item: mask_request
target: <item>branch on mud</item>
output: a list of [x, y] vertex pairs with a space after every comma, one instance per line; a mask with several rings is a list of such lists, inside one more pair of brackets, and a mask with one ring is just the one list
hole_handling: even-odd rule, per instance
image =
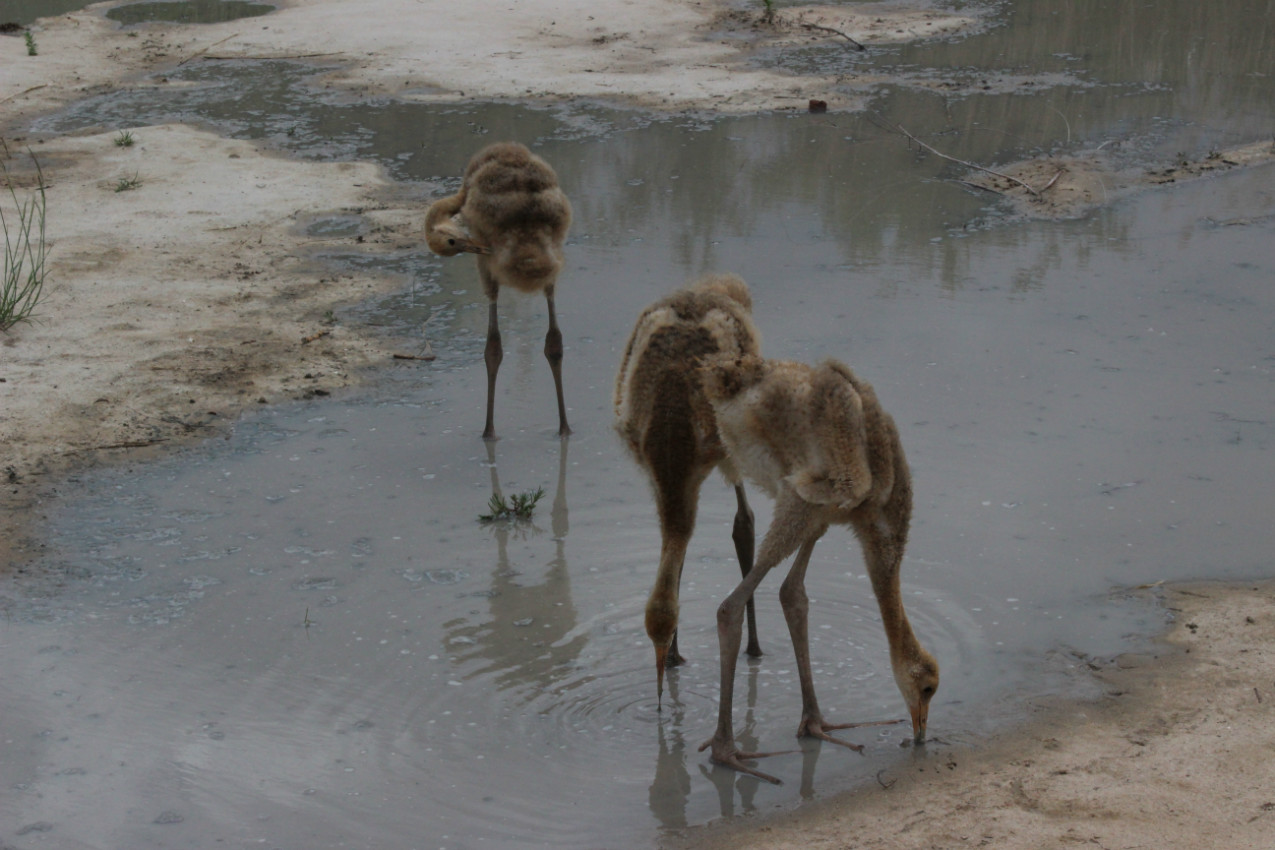
[[[273, 55], [251, 56], [255, 60], [288, 60], [316, 58], [343, 55], [345, 51], [328, 52], [301, 54], [293, 54]], [[203, 57], [210, 60], [227, 61], [244, 60], [246, 56], [236, 55], [207, 55]]]
[[303, 337], [301, 341], [302, 345], [307, 344], [329, 335], [332, 332], [329, 330], [322, 330], [313, 334]]
[[866, 50], [865, 46], [844, 32], [834, 28], [818, 24], [814, 24], [805, 22], [800, 22], [801, 26], [806, 29], [821, 31], [837, 35], [846, 39], [852, 47], [860, 51]]
[[[923, 149], [946, 160], [1005, 179], [1024, 188], [1027, 192], [1034, 196], [1039, 196], [1043, 190], [1037, 190], [1024, 181], [1006, 174], [946, 154], [940, 151], [916, 137], [900, 125], [888, 122], [879, 116], [873, 116], [873, 122], [886, 129], [900, 133]], [[1054, 183], [1062, 173], [1061, 169], [1050, 182], [1046, 189]]]
[[72, 449], [61, 453], [64, 455], [69, 455], [80, 454], [93, 451], [136, 448], [144, 448], [168, 441], [168, 438], [161, 437], [144, 440], [133, 440], [110, 444], [106, 444], [91, 446], [80, 449]]
[[1065, 168], [1059, 168], [1059, 169], [1046, 185], [1040, 190], [1042, 194], [1053, 186], [1066, 170]]
[[971, 181], [958, 179], [953, 182], [973, 190], [981, 191], [1003, 196], [1004, 193], [992, 187], [982, 185]]
[[205, 54], [214, 47], [239, 36], [239, 32], [232, 35], [211, 44], [201, 50], [182, 60], [178, 64], [178, 68], [193, 60]]
[[5, 103], [9, 101], [23, 96], [37, 90], [47, 87], [48, 84], [43, 84], [34, 86], [23, 91], [10, 96], [0, 101], [0, 103]]

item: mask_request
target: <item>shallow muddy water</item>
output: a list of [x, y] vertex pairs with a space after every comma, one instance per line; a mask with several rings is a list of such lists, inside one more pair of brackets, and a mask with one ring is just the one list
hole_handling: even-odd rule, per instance
[[[0, 839], [16, 847], [627, 847], [651, 845], [663, 830], [794, 805], [926, 758], [897, 726], [846, 733], [867, 755], [812, 745], [765, 762], [782, 787], [712, 768], [696, 747], [712, 733], [717, 695], [714, 608], [738, 576], [729, 534], [734, 495], [718, 478], [707, 483], [683, 588], [682, 647], [692, 664], [674, 673], [661, 711], [641, 615], [656, 563], [659, 537], [647, 486], [610, 431], [612, 377], [630, 325], [642, 306], [704, 270], [737, 270], [751, 283], [767, 355], [810, 361], [837, 356], [870, 380], [898, 424], [915, 475], [916, 510], [903, 581], [909, 616], [944, 668], [930, 730], [941, 741], [971, 741], [1020, 717], [1035, 694], [1083, 690], [1082, 658], [1134, 649], [1162, 626], [1163, 612], [1121, 589], [1165, 580], [1269, 575], [1268, 487], [1275, 422], [1275, 293], [1271, 292], [1275, 181], [1271, 168], [1152, 191], [1079, 222], [1004, 224], [993, 200], [946, 180], [960, 170], [915, 153], [865, 120], [844, 116], [654, 119], [602, 109], [537, 110], [495, 105], [449, 108], [323, 101], [307, 93], [304, 70], [191, 70], [196, 86], [144, 102], [121, 95], [91, 101], [39, 129], [139, 125], [188, 115], [316, 157], [377, 156], [403, 181], [456, 175], [479, 144], [516, 134], [555, 164], [577, 211], [557, 304], [567, 346], [564, 373], [574, 437], [558, 442], [539, 299], [502, 298], [506, 352], [495, 415], [500, 442], [482, 443], [484, 303], [472, 263], [415, 252], [376, 257], [352, 245], [367, 224], [356, 211], [319, 211], [300, 225], [331, 263], [404, 276], [401, 294], [342, 312], [341, 321], [381, 324], [407, 351], [429, 339], [439, 360], [394, 367], [362, 392], [248, 415], [228, 437], [162, 461], [79, 478], [77, 497], [51, 511], [48, 562], [3, 584]], [[856, 544], [845, 529], [832, 529], [816, 550], [809, 579], [815, 678], [826, 713], [841, 720], [905, 716]], [[744, 747], [788, 748], [801, 703], [774, 577], [762, 586], [762, 660], [741, 664], [736, 723]], [[984, 114], [1036, 126], [1054, 114], [1047, 100], [990, 93], [944, 104], [912, 90], [883, 91], [882, 113], [931, 134], [951, 125], [962, 156], [1011, 159], [1045, 144], [968, 131]], [[1233, 132], [1175, 77], [1178, 111], [1154, 121], [1135, 94], [1121, 115], [1097, 64], [1068, 98], [1112, 100], [1112, 117], [1085, 126], [1083, 145], [1118, 136], [1138, 150], [1217, 143]], [[494, 486], [506, 494], [546, 488], [530, 526], [480, 524]], [[1007, 25], [961, 43], [1012, 53], [1025, 35]], [[754, 493], [760, 529], [770, 505]]]
[[[123, 2], [107, 8], [106, 17], [125, 25], [155, 22], [200, 23], [214, 23], [264, 15], [274, 10], [274, 5], [248, 0], [141, 0], [141, 2]], [[29, 25], [42, 18], [78, 11], [92, 4], [93, 0], [0, 0], [0, 22], [13, 22]]]
[[263, 16], [275, 10], [273, 5], [242, 0], [173, 0], [169, 2], [154, 2], [149, 0], [112, 7], [105, 16], [126, 26], [152, 22], [170, 22], [191, 24], [224, 22], [243, 18]]

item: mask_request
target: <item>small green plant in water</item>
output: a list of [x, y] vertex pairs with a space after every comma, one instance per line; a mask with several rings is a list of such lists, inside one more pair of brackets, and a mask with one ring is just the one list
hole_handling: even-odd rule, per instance
[[774, 0], [763, 0], [763, 4], [765, 10], [762, 16], [762, 21], [767, 24], [773, 24], [775, 12]]
[[29, 28], [24, 33], [24, 38], [29, 56], [34, 56], [38, 55], [36, 42], [33, 34]]
[[117, 193], [131, 190], [139, 187], [143, 182], [136, 173], [131, 177], [123, 177], [118, 180], [114, 187], [114, 191]]
[[504, 520], [519, 521], [529, 520], [536, 505], [544, 495], [544, 490], [541, 486], [535, 490], [513, 495], [509, 500], [498, 494], [493, 494], [488, 505], [490, 513], [479, 515], [479, 521], [485, 523], [491, 523]]
[[130, 131], [125, 130], [120, 132], [114, 139], [114, 144], [119, 147], [130, 147], [134, 145], [135, 139]]
[[[0, 227], [3, 231], [5, 244], [3, 268], [3, 277], [0, 281], [0, 331], [5, 331], [20, 322], [30, 320], [43, 293], [48, 247], [45, 238], [46, 199], [42, 171], [35, 157], [31, 155], [36, 171], [36, 189], [29, 198], [20, 199], [14, 187], [14, 182], [1, 159], [0, 170], [16, 211], [16, 226], [11, 229], [9, 219], [0, 206]], [[2, 154], [7, 157], [7, 146]]]

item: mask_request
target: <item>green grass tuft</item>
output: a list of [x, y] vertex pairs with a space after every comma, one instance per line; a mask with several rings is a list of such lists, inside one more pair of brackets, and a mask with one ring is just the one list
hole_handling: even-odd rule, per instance
[[544, 490], [541, 486], [535, 490], [513, 495], [508, 501], [499, 495], [493, 494], [489, 502], [489, 513], [479, 515], [479, 521], [485, 523], [491, 523], [499, 521], [525, 521], [530, 519], [536, 505], [544, 495]]
[[143, 182], [136, 172], [132, 177], [122, 177], [115, 183], [114, 190], [117, 193], [127, 191], [140, 187]]
[[3, 276], [0, 280], [0, 331], [6, 331], [18, 323], [30, 320], [43, 293], [48, 247], [45, 237], [46, 195], [42, 171], [34, 155], [30, 154], [36, 169], [37, 183], [33, 195], [24, 199], [19, 198], [8, 170], [0, 160], [0, 170], [16, 211], [16, 226], [10, 229], [10, 221], [0, 206], [0, 226], [3, 230], [5, 244]]

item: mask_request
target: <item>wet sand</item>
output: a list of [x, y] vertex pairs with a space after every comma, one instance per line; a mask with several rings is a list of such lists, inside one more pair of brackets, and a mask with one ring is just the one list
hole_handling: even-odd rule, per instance
[[[39, 513], [70, 486], [64, 474], [87, 465], [136, 459], [184, 442], [215, 437], [245, 407], [336, 390], [359, 381], [363, 369], [388, 362], [394, 351], [364, 329], [325, 321], [329, 309], [401, 285], [389, 277], [332, 275], [306, 259], [316, 244], [303, 225], [318, 213], [358, 208], [376, 220], [375, 245], [413, 245], [427, 198], [399, 188], [371, 163], [303, 163], [183, 125], [139, 129], [133, 147], [117, 147], [112, 132], [48, 140], [21, 138], [22, 122], [95, 92], [165, 84], [142, 74], [215, 58], [313, 56], [336, 61], [332, 85], [428, 100], [601, 97], [653, 108], [800, 109], [827, 87], [819, 81], [737, 67], [755, 39], [840, 37], [796, 24], [780, 31], [761, 27], [717, 3], [593, 4], [585, 16], [566, 3], [546, 24], [544, 7], [508, 14], [479, 51], [458, 35], [505, 10], [478, 0], [440, 17], [440, 4], [414, 4], [378, 14], [379, 0], [290, 2], [268, 18], [199, 27], [151, 26], [127, 34], [91, 10], [41, 22], [35, 31], [42, 51], [28, 63], [21, 39], [5, 38], [0, 123], [20, 193], [35, 182], [24, 148], [37, 154], [49, 185], [50, 284], [38, 320], [0, 336], [0, 480], [4, 481], [0, 560], [10, 567], [39, 552]], [[835, 847], [1026, 846], [1207, 847], [1224, 835], [1234, 847], [1266, 847], [1275, 805], [1272, 787], [1275, 588], [1246, 586], [1166, 589], [1166, 605], [1181, 612], [1162, 650], [1094, 670], [1107, 695], [1100, 701], [1030, 706], [1022, 727], [972, 750], [932, 743], [918, 772], [879, 777], [880, 786], [773, 818], [729, 823], [685, 836], [694, 846]], [[912, 37], [974, 24], [933, 10], [855, 6], [860, 19], [813, 9], [805, 19], [864, 40]], [[141, 179], [134, 190], [113, 191], [122, 176]], [[833, 109], [855, 105], [829, 96]]]
[[1275, 813], [1272, 760], [1275, 744], [1275, 583], [1227, 585], [1203, 584], [1157, 589], [1176, 621], [1154, 650], [1092, 666], [1103, 695], [1095, 701], [1057, 700], [1025, 707], [1023, 726], [973, 748], [927, 744], [928, 757], [878, 776], [876, 785], [769, 819], [742, 820], [692, 833], [666, 847], [729, 848], [839, 848], [1070, 847], [1269, 848]]

